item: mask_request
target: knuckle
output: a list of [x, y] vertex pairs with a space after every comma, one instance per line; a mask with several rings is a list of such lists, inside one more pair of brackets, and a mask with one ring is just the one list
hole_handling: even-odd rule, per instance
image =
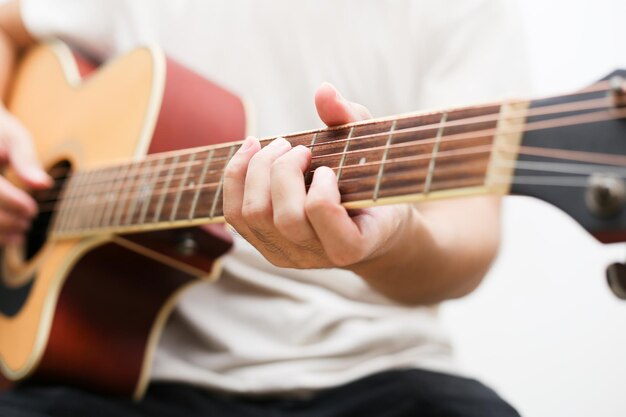
[[254, 202], [244, 202], [241, 213], [243, 219], [247, 222], [253, 225], [256, 224], [266, 224], [271, 221], [272, 217], [272, 210], [270, 205], [266, 203]]
[[233, 209], [226, 205], [224, 205], [224, 217], [227, 223], [234, 225], [239, 224], [241, 220], [241, 215], [238, 211]]
[[311, 196], [310, 194], [305, 203], [305, 212], [308, 214], [316, 213], [320, 212], [324, 212], [332, 209], [332, 203], [328, 200], [322, 196]]
[[289, 154], [286, 154], [273, 161], [271, 165], [270, 170], [271, 175], [285, 175], [286, 170], [290, 165]]
[[278, 212], [274, 213], [274, 223], [279, 232], [285, 236], [289, 238], [299, 234], [303, 227], [306, 221], [306, 217], [303, 211], [290, 210], [286, 210], [279, 213]]
[[224, 176], [225, 180], [235, 180], [239, 178], [241, 173], [246, 166], [236, 159], [234, 158], [229, 161], [224, 170]]
[[252, 169], [255, 169], [261, 166], [265, 166], [267, 164], [270, 157], [263, 149], [262, 150], [258, 152], [254, 155], [251, 158], [249, 164]]

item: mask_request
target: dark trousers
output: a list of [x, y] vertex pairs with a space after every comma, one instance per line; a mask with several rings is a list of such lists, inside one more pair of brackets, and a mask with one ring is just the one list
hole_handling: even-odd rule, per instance
[[0, 417], [133, 417], [280, 417], [284, 416], [305, 417], [353, 417], [365, 416], [388, 417], [488, 417], [519, 417], [518, 413], [493, 391], [475, 380], [421, 370], [386, 371], [340, 387], [326, 390], [308, 399], [289, 399], [277, 397], [262, 397], [226, 396], [186, 385], [163, 383], [152, 384], [145, 398], [137, 404], [128, 400], [105, 397], [73, 388], [56, 386], [23, 386], [0, 395]]

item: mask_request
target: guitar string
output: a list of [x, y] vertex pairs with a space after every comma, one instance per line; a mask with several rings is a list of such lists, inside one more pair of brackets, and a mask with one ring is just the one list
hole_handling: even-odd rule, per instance
[[[512, 119], [588, 110], [605, 108], [609, 109], [614, 108], [611, 98], [607, 97], [577, 101], [570, 103], [551, 105], [509, 112], [506, 116], [508, 120]], [[146, 162], [158, 158], [167, 158], [178, 155], [184, 155], [191, 152], [200, 153], [218, 149], [226, 150], [235, 145], [239, 145], [244, 141], [239, 141], [226, 144], [212, 145], [148, 155], [140, 163]], [[495, 122], [501, 119], [500, 108], [498, 107], [495, 112], [486, 115], [466, 117], [444, 123], [444, 130], [453, 127], [463, 127], [480, 123]], [[397, 130], [394, 134], [415, 133], [439, 128], [442, 124], [436, 123], [415, 126]], [[331, 142], [321, 142], [306, 146], [312, 149], [335, 144], [340, 144], [347, 139], [338, 139]], [[375, 134], [355, 136], [354, 139], [366, 139], [389, 136], [387, 131]], [[602, 89], [577, 92], [570, 95], [582, 95], [602, 91], [607, 92], [611, 91]], [[261, 143], [266, 145], [277, 137], [260, 139]], [[293, 138], [303, 135], [303, 132], [290, 135], [286, 135], [285, 138]], [[335, 129], [331, 128], [304, 133], [309, 134], [314, 132], [321, 133], [327, 130], [331, 131]], [[424, 115], [406, 116], [407, 119], [418, 117], [428, 117]], [[369, 120], [361, 122], [366, 125], [376, 120]], [[226, 158], [214, 158], [215, 162], [222, 161]], [[115, 165], [103, 169], [114, 169], [119, 166]], [[493, 104], [493, 106], [499, 106], [512, 103]], [[464, 109], [456, 109], [449, 112], [462, 111]], [[167, 165], [163, 165], [162, 169], [168, 169]], [[398, 119], [406, 118], [404, 116], [399, 116]], [[484, 108], [490, 108], [486, 104]]]
[[[580, 160], [582, 157], [591, 158], [593, 162], [601, 162], [608, 158], [616, 159], [615, 155], [610, 155], [585, 152], [577, 152], [577, 158], [572, 158], [571, 152], [564, 154], [560, 150], [540, 148], [520, 148], [519, 154], [543, 155], [547, 157], [563, 159]], [[427, 159], [430, 155], [420, 155], [413, 157], [406, 157], [399, 159], [387, 161], [388, 167], [396, 163], [403, 163], [423, 159]], [[470, 148], [465, 148], [460, 151], [458, 150], [448, 151], [440, 156], [442, 158], [449, 156], [463, 156], [463, 151], [467, 154], [476, 153], [476, 149]], [[197, 187], [186, 187], [185, 191], [191, 191], [199, 188], [210, 188], [218, 183], [201, 184]], [[159, 192], [151, 193], [152, 196], [158, 196], [164, 193], [169, 194], [178, 192], [178, 189], [171, 191], [167, 191], [163, 190]], [[482, 145], [480, 151], [486, 153], [491, 152], [492, 149], [487, 147], [494, 145]], [[97, 205], [102, 203], [98, 201], [97, 194], [91, 193], [91, 199], [97, 201]], [[135, 194], [129, 192], [126, 198], [131, 200], [137, 197]], [[359, 167], [363, 165], [348, 165], [343, 168], [349, 169]], [[618, 165], [625, 165], [624, 157], [617, 157], [620, 158]], [[78, 204], [73, 207], [78, 208], [86, 204]], [[42, 205], [43, 212], [50, 210]], [[381, 162], [373, 162], [369, 165], [375, 165]], [[83, 198], [73, 198], [76, 200], [86, 200]], [[509, 149], [510, 152], [516, 149]], [[99, 195], [104, 197], [104, 194]]]
[[[550, 162], [542, 162], [545, 171], [568, 173], [572, 172], [573, 167], [581, 167], [575, 169], [584, 170], [581, 174], [590, 174], [594, 170], [605, 172], [620, 178], [626, 178], [626, 169], [618, 167], [617, 175], [614, 166], [607, 165], [579, 164], [569, 164]], [[495, 145], [482, 145], [461, 150], [445, 151], [439, 154], [441, 160], [469, 155], [490, 154], [497, 146]], [[513, 159], [501, 159], [502, 162], [497, 162], [495, 167], [518, 168], [522, 170], [530, 170], [530, 162]], [[427, 160], [427, 155], [387, 159], [386, 166], [392, 167], [397, 164], [404, 164], [421, 160]], [[364, 177], [342, 179], [338, 183], [340, 187], [352, 181], [364, 182], [375, 179], [375, 172], [373, 171]], [[200, 189], [209, 189], [217, 186], [219, 182], [212, 182], [184, 188], [182, 192], [194, 192]], [[94, 196], [91, 201], [85, 200], [80, 204], [74, 206], [74, 209], [84, 209], [103, 204]], [[171, 195], [180, 192], [176, 190], [161, 190], [150, 194], [150, 198], [158, 198], [164, 194]], [[443, 177], [449, 171], [458, 170], [458, 166], [448, 166], [444, 165], [435, 174]], [[128, 192], [124, 199], [117, 199], [118, 204], [122, 205], [139, 197]], [[40, 213], [58, 211], [53, 203], [41, 207]], [[483, 173], [481, 178], [486, 179], [487, 160], [482, 161]], [[522, 146], [518, 155], [536, 155], [536, 152], [530, 153], [524, 151]], [[390, 181], [393, 177], [393, 173], [386, 175], [385, 180]], [[605, 154], [592, 154], [593, 158]], [[410, 166], [414, 171], [419, 166]], [[541, 151], [551, 149], [536, 148]], [[344, 169], [350, 168], [349, 164], [345, 165]], [[515, 147], [508, 147], [509, 152]], [[536, 171], [542, 171], [542, 169], [535, 168]], [[587, 157], [591, 153], [584, 153]], [[574, 161], [572, 158], [565, 158]]]
[[[518, 176], [508, 177], [494, 176], [490, 182], [490, 186], [499, 186], [526, 185], [560, 187], [585, 188], [589, 186], [588, 180], [583, 177], [577, 176], [560, 176], [548, 177], [526, 176]], [[112, 225], [84, 226], [77, 229], [64, 231], [54, 230], [50, 231], [46, 230], [30, 230], [28, 234], [45, 235], [51, 238], [58, 237], [62, 238], [64, 233], [71, 236], [76, 235], [82, 235], [103, 230], [118, 230], [123, 231], [138, 225], [136, 224], [121, 224], [117, 225]], [[485, 178], [482, 176], [475, 176], [466, 178], [466, 183], [470, 183], [475, 179], [477, 187], [483, 185], [480, 181]], [[165, 220], [155, 223], [174, 222], [182, 222], [190, 220], [186, 218], [180, 219], [176, 219], [170, 220]], [[356, 199], [352, 201], [373, 201], [370, 192], [367, 198], [360, 199]], [[415, 190], [406, 194], [427, 195], [418, 190]], [[195, 219], [210, 219], [210, 214], [205, 216], [199, 216]], [[461, 189], [469, 185], [459, 186], [456, 189]], [[439, 187], [446, 182], [437, 182]], [[454, 188], [447, 186], [441, 190]], [[221, 217], [222, 213], [218, 213], [216, 217]], [[356, 193], [352, 193], [343, 196], [350, 196]], [[430, 192], [437, 192], [436, 188]], [[379, 200], [385, 199], [383, 195]], [[348, 202], [344, 200], [342, 204]], [[142, 225], [149, 224], [144, 222]]]
[[[445, 142], [482, 139], [488, 136], [492, 136], [496, 133], [504, 134], [515, 133], [520, 133], [535, 130], [558, 127], [564, 125], [573, 125], [573, 122], [584, 123], [588, 123], [597, 121], [612, 120], [626, 117], [626, 108], [622, 111], [613, 111], [613, 113], [620, 113], [620, 117], [606, 117], [598, 118], [598, 113], [604, 116], [605, 112], [596, 112], [578, 116], [572, 116], [545, 121], [528, 123], [526, 124], [524, 129], [510, 129], [506, 131], [495, 129], [489, 129], [481, 131], [469, 132], [441, 137], [441, 141]], [[390, 149], [404, 148], [425, 145], [433, 141], [432, 139], [423, 139], [398, 143], [389, 146]], [[626, 157], [605, 154], [603, 157], [604, 161], [599, 161], [607, 164], [626, 165]], [[82, 187], [86, 193], [73, 193], [70, 199], [79, 199], [86, 196], [93, 197], [93, 183], [88, 182]], [[370, 152], [374, 152], [379, 150], [383, 150], [387, 147], [385, 146], [349, 151], [346, 153], [358, 156]], [[131, 181], [127, 178], [124, 182], [132, 182], [131, 190], [136, 189], [145, 188], [145, 184], [136, 182], [136, 178]], [[347, 165], [346, 168], [351, 169], [366, 166], [370, 164], [376, 164], [377, 160], [373, 162], [367, 162], [363, 164]], [[221, 170], [209, 170], [205, 176], [209, 178], [214, 174], [218, 173], [221, 177]], [[339, 153], [320, 156], [316, 159], [331, 158], [342, 154]], [[172, 179], [176, 185], [182, 180], [182, 176], [174, 176]], [[151, 182], [152, 188], [156, 188], [161, 181], [157, 178], [153, 185]], [[48, 199], [40, 202], [48, 202], [55, 201], [54, 199]], [[169, 170], [161, 169], [160, 173], [169, 172]], [[430, 158], [430, 154], [426, 154], [422, 157]], [[101, 183], [110, 183], [110, 181], [101, 181]], [[567, 123], [562, 121], [567, 119]], [[555, 150], [552, 152], [557, 152], [560, 150]], [[95, 193], [98, 194], [107, 194], [105, 193]], [[589, 151], [588, 154], [594, 154]]]
[[[626, 157], [614, 155], [575, 151], [567, 151], [554, 149], [531, 147], [526, 147], [508, 146], [500, 143], [498, 150], [514, 154], [539, 156], [562, 159], [576, 160], [589, 163], [604, 163], [608, 165], [626, 165]], [[449, 157], [455, 157], [474, 154], [477, 152], [482, 153], [491, 153], [496, 145], [490, 144], [486, 144], [476, 146], [442, 151], [438, 158], [443, 159]], [[404, 163], [430, 159], [430, 154], [420, 154], [422, 155], [408, 156], [399, 158], [391, 159], [386, 162], [390, 167], [397, 163]], [[346, 170], [380, 165], [381, 161], [377, 161], [355, 164], [343, 165]], [[218, 182], [206, 182], [197, 185], [193, 182], [184, 187], [183, 191], [192, 191], [198, 187], [205, 187], [217, 186]], [[178, 184], [175, 189], [161, 190], [157, 192], [151, 192], [152, 196], [179, 192], [181, 187]], [[126, 200], [134, 200], [138, 194], [133, 192], [142, 190], [138, 188], [135, 190], [129, 190], [126, 194]], [[97, 193], [89, 193], [90, 200], [99, 195], [105, 196], [107, 192]], [[79, 200], [87, 195], [74, 196], [73, 195], [67, 200]], [[49, 199], [41, 203], [51, 203], [62, 200], [64, 198], [58, 199]], [[311, 174], [314, 170], [309, 170], [306, 174]], [[154, 189], [158, 188], [156, 184], [150, 188]], [[206, 175], [204, 176], [210, 178], [210, 176]], [[610, 163], [607, 164], [607, 159]]]
[[[514, 104], [531, 103], [531, 100], [521, 100], [517, 101], [502, 102], [480, 105], [476, 108], [498, 107], [495, 113], [487, 115], [465, 117], [447, 122], [444, 128], [455, 127], [462, 127], [469, 119], [471, 124], [499, 120], [500, 114], [500, 106]], [[553, 108], [553, 112], [558, 112], [557, 108], [566, 108], [565, 112], [580, 110], [585, 110], [584, 108], [567, 110], [568, 106], [580, 103], [607, 100], [608, 96], [600, 99], [581, 100], [563, 104], [547, 105], [531, 109], [525, 109], [516, 113], [521, 117], [530, 117], [548, 114], [541, 111]], [[609, 93], [613, 90], [608, 88], [611, 82], [606, 80], [595, 83], [585, 89], [556, 96], [560, 98], [571, 97], [601, 92]], [[308, 134], [322, 133], [340, 128], [348, 128], [353, 125], [367, 125], [379, 121], [393, 121], [393, 117], [366, 120], [343, 126], [333, 127], [294, 133], [282, 137], [291, 138]], [[192, 149], [182, 149], [146, 155], [144, 161], [155, 159], [172, 157], [187, 152]], [[208, 151], [218, 149], [227, 149], [234, 144], [242, 145], [243, 140], [239, 141], [191, 148], [198, 152]], [[437, 116], [447, 110], [430, 113], [419, 112], [404, 114], [394, 117], [398, 120], [406, 120], [433, 115]], [[440, 122], [418, 126], [413, 128], [428, 130], [440, 127]], [[556, 98], [552, 96], [534, 97], [533, 102]], [[267, 144], [280, 136], [258, 139]], [[446, 111], [450, 113], [467, 110], [467, 108], [454, 108]], [[312, 148], [327, 144], [328, 141], [306, 146]], [[476, 119], [490, 116], [490, 119], [480, 120]], [[383, 136], [389, 132], [382, 132]], [[510, 111], [509, 115], [515, 113]]]
[[[511, 177], [501, 176], [494, 176], [490, 179], [489, 186], [494, 186], [503, 185], [510, 186], [520, 184], [542, 186], [559, 186], [568, 187], [585, 188], [589, 186], [588, 180], [584, 177], [578, 176], [549, 176], [545, 177], [516, 175]], [[430, 191], [435, 192], [439, 190], [460, 189], [475, 186], [484, 186], [484, 175], [475, 175], [466, 178], [461, 185], [456, 180], [438, 181], [435, 188]], [[357, 191], [341, 195], [343, 198], [342, 203], [347, 202], [346, 198], [363, 195], [363, 198], [354, 198], [350, 201], [373, 201], [371, 197], [371, 189], [366, 192]], [[133, 225], [117, 224], [119, 225], [93, 225], [78, 227], [77, 230], [83, 230], [90, 229], [92, 230], [118, 228], [123, 229], [127, 226]], [[425, 195], [430, 194], [423, 192], [419, 185], [404, 186], [405, 192], [402, 194], [420, 194]], [[175, 221], [185, 221], [190, 219], [186, 218], [179, 219], [175, 218], [164, 220], [156, 221], [152, 223], [161, 223]], [[396, 193], [388, 196], [382, 196], [379, 198], [392, 197], [397, 197]], [[207, 215], [199, 215], [197, 218], [207, 218], [211, 216]], [[424, 177], [420, 177], [419, 180], [424, 180]], [[223, 215], [219, 211], [218, 216]]]
[[[442, 143], [453, 141], [476, 139], [476, 134], [481, 133], [486, 136], [490, 136], [497, 132], [497, 129], [487, 129], [480, 131], [466, 132], [453, 135], [444, 135], [441, 139]], [[424, 138], [393, 144], [390, 148], [406, 147], [427, 145], [436, 141], [436, 138]], [[528, 127], [532, 125], [540, 129], [547, 128], [544, 124], [552, 122], [564, 120], [564, 117], [541, 122], [525, 123], [526, 129], [519, 132], [533, 130]], [[348, 156], [357, 153], [363, 153], [384, 150], [388, 146], [380, 146], [363, 149], [357, 149], [344, 153]], [[89, 194], [92, 187], [105, 183], [109, 183], [111, 179], [107, 177], [105, 180], [97, 181], [89, 181], [81, 186], [86, 189], [89, 187]], [[203, 163], [202, 159], [197, 159], [193, 162], [176, 164], [174, 170], [184, 169], [189, 166], [199, 165]], [[125, 178], [125, 183], [131, 182], [136, 183], [138, 178], [143, 177], [146, 173], [146, 169], [137, 169], [134, 178]], [[335, 154], [313, 155], [312, 160], [344, 155], [341, 153], [333, 153]], [[172, 165], [162, 164], [159, 168], [160, 172], [168, 172]], [[103, 171], [83, 171], [77, 174], [87, 175], [87, 173], [112, 171], [110, 168]], [[375, 136], [381, 137], [385, 135], [370, 135], [357, 138], [359, 139], [366, 139]], [[586, 115], [601, 114], [604, 112], [596, 112], [583, 115], [569, 117], [581, 117]], [[60, 183], [58, 186], [50, 188], [49, 191], [54, 192], [62, 185]], [[209, 175], [216, 172], [221, 172], [221, 170], [208, 170]], [[403, 130], [398, 130], [394, 135], [404, 134]], [[505, 134], [514, 132], [510, 130], [505, 132], [501, 130], [499, 133]], [[172, 178], [175, 181], [181, 179], [179, 175]], [[611, 107], [606, 110], [615, 112], [618, 111]], [[332, 145], [336, 145], [339, 141], [325, 144]], [[210, 162], [212, 164], [221, 158], [216, 158]], [[110, 176], [114, 176], [116, 172], [110, 172]], [[157, 182], [162, 181], [158, 177]], [[81, 196], [75, 193], [75, 197]], [[189, 155], [198, 155], [194, 153]], [[220, 160], [224, 161], [224, 157]]]
[[[501, 176], [494, 176], [489, 185], [493, 187], [500, 185], [510, 186], [515, 185], [525, 185], [578, 188], [585, 188], [589, 186], [588, 180], [583, 177], [577, 176], [554, 176], [550, 177], [522, 176], [505, 177]], [[53, 237], [63, 237], [63, 234], [74, 235], [82, 235], [86, 233], [97, 232], [101, 230], [106, 230], [113, 231], [118, 230], [123, 231], [138, 225], [136, 224], [121, 224], [117, 225], [109, 225], [85, 226], [64, 231], [54, 230], [45, 233]], [[468, 177], [465, 181], [465, 185], [459, 186], [457, 185], [456, 189], [460, 189], [473, 186], [483, 186], [482, 182], [483, 176]], [[172, 220], [164, 220], [153, 223], [157, 224], [162, 223], [185, 222], [190, 219], [184, 218], [180, 219], [176, 218]], [[425, 195], [429, 194], [419, 190], [406, 191], [406, 195]], [[351, 201], [372, 201], [371, 192], [364, 198], [356, 198]], [[194, 219], [209, 219], [212, 217], [208, 214], [203, 216], [199, 216]], [[358, 195], [358, 193], [343, 194], [343, 197], [348, 197]], [[446, 187], [442, 187], [441, 191], [456, 188], [448, 185]], [[214, 218], [222, 218], [223, 214], [220, 211]], [[446, 182], [443, 181], [438, 183], [439, 187]], [[383, 200], [387, 196], [381, 196], [378, 200]], [[43, 233], [43, 231], [36, 231], [30, 233]], [[342, 204], [350, 202], [343, 199]], [[437, 189], [433, 189], [431, 193], [439, 191]], [[485, 187], [485, 194], [489, 194], [487, 190]], [[394, 197], [397, 195], [391, 195], [390, 197]], [[474, 184], [471, 183], [475, 180]]]

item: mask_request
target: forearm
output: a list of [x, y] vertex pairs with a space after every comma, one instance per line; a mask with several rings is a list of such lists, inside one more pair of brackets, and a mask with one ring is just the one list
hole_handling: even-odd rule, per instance
[[387, 251], [379, 256], [350, 269], [364, 278], [374, 289], [395, 300], [409, 304], [432, 304], [448, 299], [460, 297], [469, 293], [479, 284], [495, 257], [499, 243], [500, 228], [499, 215], [499, 201], [494, 197], [485, 198], [479, 197], [422, 204], [419, 208], [412, 206], [405, 206], [408, 212], [400, 231], [389, 243]]
[[8, 91], [15, 63], [20, 50], [32, 44], [34, 41], [26, 29], [21, 18], [19, 1], [12, 1], [0, 5], [0, 97], [4, 100]]
[[6, 32], [0, 29], [0, 96], [4, 102], [6, 96], [11, 75], [15, 62], [16, 56], [16, 52], [13, 44]]

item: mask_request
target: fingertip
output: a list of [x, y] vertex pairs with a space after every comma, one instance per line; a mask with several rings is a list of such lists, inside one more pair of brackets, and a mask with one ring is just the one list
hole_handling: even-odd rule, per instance
[[353, 104], [344, 98], [332, 84], [328, 83], [323, 83], [315, 94], [315, 103], [318, 114], [321, 120], [328, 126], [337, 126], [353, 122], [359, 120], [360, 118], [353, 108]]
[[304, 145], [298, 145], [292, 149], [300, 153], [305, 154], [311, 155], [311, 153], [312, 153], [310, 148]]
[[312, 183], [315, 184], [326, 181], [330, 181], [337, 182], [337, 178], [334, 170], [329, 167], [325, 166], [320, 166], [315, 170]]
[[51, 176], [43, 171], [36, 171], [31, 174], [32, 185], [38, 188], [48, 188], [52, 186], [54, 182]]
[[30, 187], [36, 189], [41, 189], [48, 188], [53, 185], [54, 181], [46, 172], [39, 168], [26, 168], [26, 169], [16, 166], [15, 165], [15, 170], [21, 179], [23, 181]]
[[277, 138], [273, 140], [268, 144], [266, 146], [270, 148], [277, 149], [287, 148], [291, 149], [292, 147], [291, 143], [288, 140], [283, 137], [277, 137]]
[[315, 94], [315, 104], [321, 117], [325, 109], [332, 103], [335, 103], [339, 101], [340, 96], [337, 89], [330, 83], [324, 81], [318, 88]]
[[245, 139], [242, 143], [242, 144], [238, 150], [237, 153], [244, 153], [254, 148], [255, 148], [258, 144], [260, 148], [259, 141], [257, 138], [252, 136], [249, 136], [245, 138]]
[[315, 94], [316, 104], [320, 100], [331, 100], [336, 99], [339, 95], [338, 91], [334, 85], [330, 83], [325, 81], [318, 88]]

